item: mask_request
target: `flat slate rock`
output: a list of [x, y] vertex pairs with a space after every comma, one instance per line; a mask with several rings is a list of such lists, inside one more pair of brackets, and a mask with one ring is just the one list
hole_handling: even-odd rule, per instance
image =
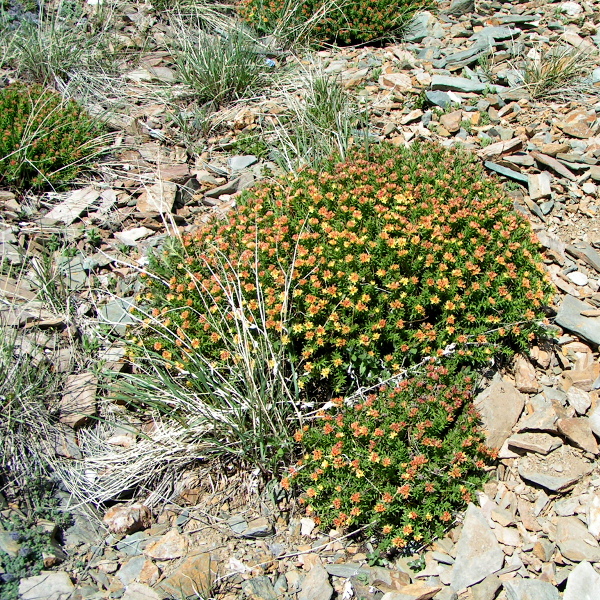
[[63, 222], [66, 225], [70, 225], [92, 205], [97, 201], [100, 196], [100, 192], [89, 185], [88, 187], [71, 192], [63, 202], [55, 206], [46, 216], [47, 219]]
[[577, 517], [571, 515], [566, 517], [560, 517], [556, 519], [555, 541], [562, 555], [569, 560], [575, 562], [589, 561], [590, 562], [596, 562], [600, 561], [600, 547], [594, 536], [588, 531], [587, 526]]
[[509, 600], [559, 600], [559, 594], [557, 589], [551, 584], [547, 582], [533, 579], [516, 579], [504, 582], [504, 588]]
[[586, 311], [593, 310], [595, 307], [566, 294], [559, 308], [555, 321], [561, 327], [571, 332], [596, 345], [600, 345], [600, 319], [596, 317], [588, 317], [581, 315], [582, 311]]
[[21, 579], [19, 585], [19, 598], [22, 600], [68, 600], [72, 595], [75, 589], [70, 579], [69, 575], [65, 572], [57, 572], [43, 571], [38, 575]]
[[486, 161], [483, 165], [487, 168], [498, 173], [499, 174], [504, 176], [521, 182], [527, 185], [529, 184], [529, 177], [519, 172], [490, 161]]
[[489, 386], [476, 397], [475, 404], [482, 417], [486, 438], [486, 444], [491, 447], [500, 448], [511, 434], [512, 429], [517, 422], [524, 408], [525, 398], [511, 382], [504, 380], [500, 374], [496, 374]]
[[600, 589], [600, 575], [588, 561], [581, 561], [569, 575], [564, 593], [563, 600], [597, 600]]
[[473, 504], [469, 504], [464, 519], [461, 535], [457, 544], [456, 557], [451, 576], [451, 586], [458, 591], [478, 583], [491, 574], [501, 569], [504, 562], [504, 554], [482, 511]]
[[455, 77], [439, 75], [435, 75], [432, 77], [431, 88], [433, 90], [468, 92], [481, 92], [485, 90], [487, 84], [461, 77]]
[[519, 459], [518, 471], [520, 476], [524, 481], [536, 484], [548, 490], [555, 492], [561, 491], [571, 486], [593, 470], [593, 465], [581, 457], [579, 453], [564, 445], [545, 456], [541, 457], [530, 454]]

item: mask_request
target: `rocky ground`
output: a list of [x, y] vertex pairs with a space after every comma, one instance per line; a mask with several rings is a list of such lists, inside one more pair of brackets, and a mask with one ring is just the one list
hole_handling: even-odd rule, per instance
[[[517, 357], [512, 370], [492, 375], [477, 400], [492, 445], [500, 448], [498, 468], [477, 498], [446, 536], [413, 558], [380, 562], [370, 543], [316, 528], [311, 520], [296, 516], [293, 504], [273, 491], [257, 494], [250, 476], [210, 482], [190, 473], [176, 496], [148, 508], [143, 502], [112, 507], [101, 525], [82, 510], [42, 575], [20, 580], [21, 598], [150, 600], [183, 597], [312, 600], [343, 599], [436, 600], [591, 600], [600, 597], [600, 472], [597, 467], [600, 433], [600, 197], [600, 96], [600, 58], [579, 90], [532, 98], [532, 89], [520, 85], [514, 69], [515, 49], [534, 62], [553, 43], [596, 53], [600, 47], [600, 5], [595, 2], [532, 2], [456, 2], [435, 15], [422, 13], [405, 41], [395, 45], [322, 51], [301, 59], [340, 76], [346, 89], [369, 108], [373, 134], [399, 145], [424, 138], [472, 149], [503, 182], [517, 209], [528, 216], [544, 248], [546, 265], [558, 290], [552, 342], [532, 349], [529, 358]], [[76, 252], [51, 254], [53, 273], [74, 305], [81, 331], [98, 341], [97, 357], [116, 370], [122, 369], [123, 344], [113, 338], [128, 324], [140, 267], [144, 267], [149, 249], [159, 246], [170, 232], [196, 229], [212, 214], [233, 209], [237, 194], [263, 176], [265, 167], [278, 170], [267, 158], [243, 152], [239, 141], [284, 109], [275, 91], [220, 112], [220, 128], [194, 156], [184, 144], [165, 103], [147, 101], [150, 86], [170, 86], [175, 78], [172, 62], [160, 42], [163, 29], [147, 4], [122, 4], [122, 36], [135, 45], [141, 30], [150, 29], [155, 48], [139, 64], [122, 66], [128, 108], [112, 119], [119, 131], [111, 158], [85, 186], [69, 193], [22, 197], [0, 190], [0, 256], [14, 265], [46, 255], [57, 241], [69, 243]], [[71, 321], [39, 295], [34, 274], [26, 279], [0, 275], [0, 314], [5, 326], [24, 330], [20, 349], [40, 358], [52, 353], [56, 371], [68, 374], [77, 366], [68, 343]], [[52, 441], [52, 451], [67, 460], [82, 460], [77, 440], [88, 417], [97, 412], [95, 374], [83, 374], [85, 394], [70, 392], [68, 382], [82, 383], [81, 369], [68, 379], [60, 405], [63, 438]], [[119, 431], [111, 437], [116, 452], [136, 445], [136, 432]], [[20, 544], [0, 530], [0, 549], [16, 555]], [[6, 514], [19, 508], [5, 505]]]

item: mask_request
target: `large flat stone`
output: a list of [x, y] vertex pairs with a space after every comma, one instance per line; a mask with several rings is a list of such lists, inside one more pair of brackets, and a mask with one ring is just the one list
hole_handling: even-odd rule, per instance
[[518, 471], [521, 478], [528, 483], [533, 483], [553, 492], [562, 491], [574, 484], [593, 470], [593, 465], [581, 457], [579, 453], [564, 445], [544, 457], [528, 455], [519, 459]]
[[476, 406], [481, 415], [486, 436], [486, 444], [491, 447], [500, 448], [511, 434], [514, 426], [517, 422], [524, 408], [525, 398], [516, 388], [513, 384], [503, 379], [500, 374], [496, 374], [493, 379], [491, 385], [478, 395], [475, 401]]
[[98, 200], [100, 193], [89, 185], [88, 187], [71, 192], [65, 200], [56, 206], [46, 215], [46, 219], [62, 222], [66, 225], [70, 225], [81, 215], [88, 210], [88, 208]]
[[581, 561], [569, 575], [564, 593], [563, 600], [597, 600], [600, 594], [600, 575], [588, 561]]
[[329, 576], [327, 572], [321, 564], [315, 564], [307, 575], [302, 583], [301, 591], [298, 594], [298, 600], [329, 600], [333, 594], [333, 589], [329, 582]]
[[172, 575], [158, 584], [155, 589], [168, 594], [172, 594], [174, 598], [193, 596], [197, 594], [201, 596], [209, 594], [215, 574], [216, 564], [211, 559], [210, 553], [201, 553], [187, 558], [177, 569]]
[[473, 504], [469, 504], [465, 516], [460, 537], [457, 546], [457, 553], [451, 576], [451, 586], [458, 591], [473, 585], [481, 581], [486, 577], [502, 568], [504, 560], [504, 554], [482, 511]]
[[22, 600], [67, 600], [71, 598], [75, 589], [67, 573], [65, 572], [58, 572], [42, 571], [40, 575], [30, 577], [21, 579], [19, 586], [19, 598]]
[[596, 562], [600, 562], [600, 547], [597, 541], [593, 535], [589, 533], [586, 525], [578, 518], [574, 516], [556, 518], [556, 524], [555, 541], [558, 546], [561, 553], [565, 558], [574, 562], [579, 562], [583, 561]]
[[559, 326], [571, 332], [596, 345], [600, 344], [600, 318], [596, 317], [588, 317], [581, 315], [582, 311], [593, 311], [595, 307], [572, 296], [565, 295], [558, 311], [555, 321]]
[[514, 451], [521, 451], [534, 452], [545, 455], [560, 447], [562, 443], [561, 439], [546, 433], [541, 433], [525, 432], [527, 433], [515, 434], [508, 439], [508, 448]]
[[137, 202], [136, 209], [143, 213], [149, 213], [170, 214], [176, 198], [177, 190], [177, 185], [169, 181], [160, 181], [144, 190]]
[[504, 582], [504, 588], [507, 594], [509, 600], [559, 600], [559, 594], [557, 589], [550, 583], [543, 581], [532, 579], [515, 579], [513, 580]]
[[469, 92], [481, 92], [486, 88], [486, 84], [462, 77], [455, 77], [440, 75], [434, 75], [432, 78], [431, 89], [434, 90], [450, 91]]

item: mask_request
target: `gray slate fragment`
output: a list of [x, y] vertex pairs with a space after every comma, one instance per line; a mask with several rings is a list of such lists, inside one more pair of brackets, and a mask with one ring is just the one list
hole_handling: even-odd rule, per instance
[[432, 77], [431, 88], [433, 90], [453, 91], [466, 92], [481, 92], [485, 90], [486, 84], [462, 77], [455, 77], [439, 75], [435, 75]]
[[527, 185], [529, 184], [529, 177], [525, 175], [513, 170], [487, 160], [484, 164], [485, 167], [502, 175], [523, 183]]
[[446, 586], [435, 595], [435, 600], [458, 600], [458, 595], [450, 586]]
[[593, 317], [586, 317], [581, 315], [581, 311], [594, 310], [595, 307], [569, 295], [565, 295], [558, 311], [555, 322], [561, 327], [596, 345], [600, 344], [600, 319]]
[[519, 36], [522, 33], [517, 29], [511, 28], [505, 25], [501, 25], [499, 26], [495, 26], [485, 27], [480, 31], [472, 35], [470, 39], [480, 41], [486, 41], [491, 44], [495, 41], [499, 41]]
[[126, 563], [122, 565], [117, 574], [123, 585], [127, 586], [138, 578], [147, 559], [145, 556], [135, 556]]
[[126, 330], [126, 326], [135, 321], [133, 315], [129, 312], [131, 307], [135, 306], [135, 301], [133, 297], [130, 298], [117, 298], [98, 308], [98, 316], [100, 322], [112, 325], [116, 331], [124, 334]]
[[163, 596], [158, 594], [157, 592], [147, 585], [142, 583], [132, 582], [127, 588], [124, 595], [122, 596], [122, 600], [160, 600]]
[[519, 459], [518, 471], [521, 478], [528, 482], [534, 483], [550, 491], [559, 492], [571, 486], [593, 470], [593, 464], [581, 457], [579, 453], [568, 446], [564, 445], [546, 456], [542, 459], [533, 455], [528, 455]]
[[496, 597], [498, 589], [502, 586], [500, 579], [494, 574], [487, 576], [482, 582], [474, 585], [471, 590], [473, 600], [494, 600]]
[[504, 25], [509, 24], [527, 25], [539, 20], [542, 15], [536, 14], [529, 14], [525, 15], [494, 15], [494, 21]]
[[500, 374], [496, 374], [489, 386], [476, 397], [475, 404], [482, 417], [483, 425], [486, 435], [486, 444], [491, 447], [500, 448], [511, 434], [512, 429], [517, 422], [523, 410], [525, 403], [525, 398], [511, 382], [504, 380]]
[[231, 194], [235, 193], [238, 189], [238, 185], [241, 178], [238, 177], [218, 187], [212, 189], [205, 192], [205, 196], [213, 198], [218, 198], [220, 195]]
[[514, 579], [509, 581], [504, 582], [504, 588], [507, 594], [509, 600], [559, 600], [559, 594], [557, 589], [551, 584], [547, 582], [533, 579]]
[[452, 102], [451, 98], [446, 92], [438, 91], [431, 91], [427, 90], [425, 94], [427, 98], [431, 103], [444, 109], [449, 106]]
[[446, 14], [456, 16], [461, 16], [474, 11], [475, 7], [475, 3], [474, 0], [452, 0], [450, 7], [443, 12]]
[[265, 576], [261, 576], [242, 582], [242, 590], [246, 597], [251, 598], [254, 600], [277, 600], [277, 594], [269, 578]]
[[301, 591], [298, 594], [298, 600], [329, 600], [333, 594], [333, 589], [329, 582], [329, 575], [322, 565], [316, 563], [307, 575], [302, 583]]
[[469, 504], [466, 512], [461, 535], [457, 544], [457, 553], [451, 576], [451, 584], [452, 588], [459, 591], [481, 581], [489, 575], [501, 569], [504, 561], [504, 554], [482, 511], [473, 504]]
[[600, 575], [588, 561], [581, 561], [569, 575], [564, 593], [563, 600], [597, 600], [600, 589]]
[[369, 568], [361, 567], [361, 565], [357, 563], [347, 563], [337, 564], [333, 563], [331, 564], [327, 563], [324, 566], [327, 571], [330, 575], [343, 578], [348, 579], [357, 575], [364, 575], [368, 576], [370, 571]]
[[555, 436], [550, 435], [546, 433], [537, 433], [527, 432], [515, 434], [508, 439], [508, 447], [512, 450], [522, 450], [530, 452], [534, 452], [545, 455], [562, 446], [562, 440]]
[[142, 554], [144, 548], [150, 543], [151, 539], [147, 533], [143, 531], [139, 531], [127, 536], [118, 542], [116, 546], [119, 551], [129, 556], [136, 556]]
[[573, 256], [582, 260], [590, 266], [600, 273], [600, 254], [589, 244], [582, 242], [576, 242], [575, 244], [567, 246], [566, 251]]
[[233, 156], [229, 158], [229, 165], [232, 172], [236, 172], [250, 167], [258, 162], [258, 158], [253, 155], [245, 155], [241, 156]]
[[42, 571], [40, 575], [30, 577], [21, 579], [19, 585], [19, 598], [22, 600], [68, 600], [71, 596], [75, 589], [67, 573], [65, 572], [58, 572]]
[[489, 50], [489, 46], [484, 42], [477, 42], [469, 48], [465, 50], [454, 53], [445, 57], [446, 65], [452, 65], [469, 60], [469, 64], [478, 60], [479, 56], [483, 53], [485, 53]]
[[578, 518], [574, 516], [560, 517], [556, 519], [556, 539], [554, 540], [558, 546], [561, 553], [565, 558], [574, 562], [579, 562], [583, 561], [596, 562], [600, 561], [600, 548], [596, 539], [589, 532], [586, 525]]
[[408, 42], [419, 42], [428, 37], [442, 38], [444, 35], [444, 30], [435, 17], [429, 11], [423, 11], [416, 14], [406, 28], [403, 39]]
[[61, 222], [66, 225], [70, 225], [74, 221], [87, 210], [100, 197], [100, 193], [91, 186], [89, 186], [70, 193], [66, 200], [55, 206], [44, 218]]

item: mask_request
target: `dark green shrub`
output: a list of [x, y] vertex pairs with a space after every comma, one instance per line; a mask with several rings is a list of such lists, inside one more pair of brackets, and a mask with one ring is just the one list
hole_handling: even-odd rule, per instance
[[66, 100], [59, 94], [36, 84], [29, 86], [17, 83], [0, 90], [0, 185], [7, 185], [19, 188], [38, 188], [57, 185], [73, 180], [83, 168], [88, 167], [101, 150], [102, 126], [72, 100]]
[[483, 364], [498, 355], [524, 349], [539, 330], [542, 310], [552, 291], [538, 253], [538, 244], [528, 222], [514, 212], [509, 199], [470, 154], [427, 144], [402, 149], [386, 144], [368, 150], [352, 149], [345, 162], [327, 161], [320, 172], [310, 169], [266, 184], [244, 195], [225, 222], [217, 221], [183, 241], [183, 247], [172, 246], [153, 260], [147, 289], [140, 299], [145, 306], [146, 326], [134, 340], [185, 370], [191, 353], [200, 353], [211, 360], [215, 368], [225, 369], [240, 358], [228, 351], [224, 340], [255, 329], [269, 333], [273, 345], [284, 348], [303, 386], [310, 381], [342, 393], [359, 384], [376, 383], [428, 358], [446, 355], [459, 364]]
[[0, 599], [5, 600], [17, 600], [19, 596], [18, 591], [20, 579], [37, 575], [44, 569], [44, 554], [51, 554], [56, 550], [53, 535], [46, 526], [38, 524], [43, 520], [49, 521], [62, 530], [73, 521], [69, 515], [59, 510], [58, 501], [55, 496], [56, 486], [45, 477], [33, 476], [27, 482], [26, 498], [21, 498], [20, 511], [7, 510], [0, 513], [0, 529], [6, 532], [13, 542], [20, 545], [16, 556], [0, 549]]
[[376, 534], [380, 539], [380, 551], [392, 546], [410, 551], [442, 534], [451, 523], [455, 511], [466, 507], [485, 479], [485, 464], [492, 454], [483, 444], [483, 437], [477, 428], [477, 417], [471, 401], [472, 382], [469, 377], [429, 364], [425, 373], [398, 383], [392, 388], [382, 387], [379, 391], [348, 402], [341, 398], [334, 400], [332, 409], [319, 412], [316, 419], [295, 434], [296, 441], [300, 443], [303, 456], [282, 481], [283, 488], [298, 487], [304, 491], [299, 502], [324, 530], [367, 526], [367, 534]]
[[260, 33], [269, 34], [281, 28], [297, 27], [318, 15], [323, 15], [316, 19], [311, 29], [311, 36], [320, 41], [344, 43], [364, 43], [376, 40], [391, 39], [399, 35], [412, 16], [417, 10], [427, 7], [432, 3], [427, 0], [349, 0], [339, 3], [322, 0], [303, 0], [299, 2], [292, 2], [288, 0], [242, 0], [239, 9], [240, 15]]

